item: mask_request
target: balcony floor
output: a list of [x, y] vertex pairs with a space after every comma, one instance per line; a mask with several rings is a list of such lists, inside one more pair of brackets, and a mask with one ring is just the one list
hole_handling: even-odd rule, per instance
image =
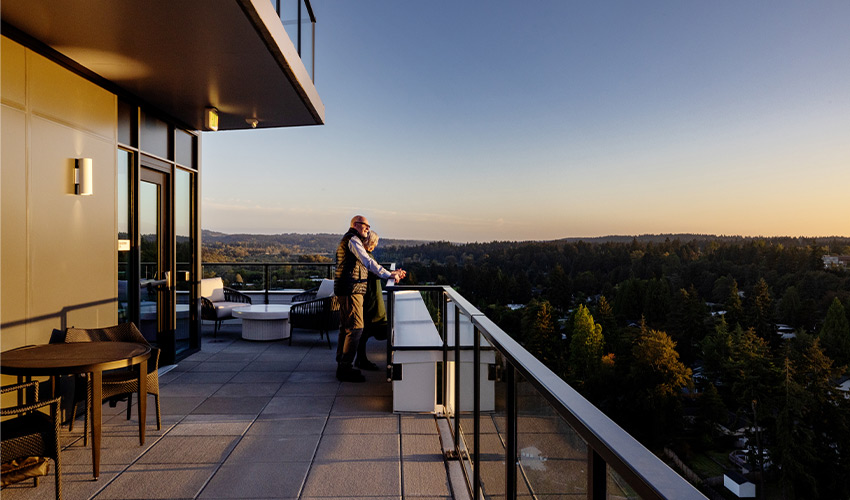
[[[91, 449], [82, 445], [83, 417], [78, 418], [73, 433], [63, 426], [62, 478], [64, 499], [325, 499], [454, 499], [447, 471], [452, 470], [443, 459], [438, 421], [432, 414], [393, 414], [391, 388], [383, 372], [365, 372], [366, 384], [339, 383], [335, 377], [336, 332], [332, 332], [332, 350], [317, 332], [295, 329], [293, 341], [251, 342], [240, 339], [241, 324], [229, 321], [215, 339], [205, 333], [201, 351], [180, 362], [160, 378], [163, 430], [156, 431], [154, 400], [149, 396], [145, 446], [139, 446], [136, 413], [127, 421], [125, 401], [112, 409], [105, 403], [100, 479], [91, 480]], [[53, 470], [49, 476], [41, 478], [37, 489], [28, 481], [9, 486], [1, 492], [4, 500], [53, 498]], [[385, 342], [370, 341], [369, 359], [381, 365], [386, 363]], [[466, 491], [459, 491], [457, 498], [467, 498]]]

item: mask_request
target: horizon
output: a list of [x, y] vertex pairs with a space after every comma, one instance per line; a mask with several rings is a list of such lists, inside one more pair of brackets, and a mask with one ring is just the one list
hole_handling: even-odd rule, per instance
[[[687, 236], [693, 239], [704, 238], [716, 238], [765, 239], [810, 239], [814, 240], [843, 239], [850, 239], [850, 236], [832, 235], [811, 236], [789, 235], [766, 236], [762, 235], [749, 236], [745, 235], [712, 234], [692, 233], [668, 233], [619, 234], [614, 234], [598, 236], [567, 236], [559, 238], [548, 239], [466, 241], [436, 240], [425, 240], [413, 238], [398, 238], [390, 236], [380, 236], [385, 240], [412, 241], [426, 243], [432, 243], [445, 242], [453, 244], [472, 244], [502, 242], [520, 243], [529, 242], [548, 242], [566, 240], [590, 240], [624, 238], [676, 237]], [[216, 233], [228, 236], [252, 235], [275, 236], [295, 235], [304, 236], [340, 236], [345, 232], [314, 232], [310, 233], [294, 232], [236, 232], [232, 233], [208, 229], [202, 229], [202, 231]]]
[[521, 16], [512, 2], [444, 4], [452, 9], [382, 0], [316, 4], [316, 86], [327, 111], [325, 126], [203, 133], [202, 225], [224, 233], [334, 233], [345, 230], [352, 215], [363, 213], [383, 237], [432, 241], [536, 241], [621, 234], [732, 234], [774, 237], [795, 234], [808, 238], [850, 233], [850, 140], [850, 2], [824, 1], [813, 5], [790, 1], [719, 4], [600, 2], [590, 4], [544, 1], [531, 5]]

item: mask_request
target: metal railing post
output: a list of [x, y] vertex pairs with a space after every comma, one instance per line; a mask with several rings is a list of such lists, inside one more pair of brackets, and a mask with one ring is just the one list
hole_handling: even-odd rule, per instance
[[505, 472], [506, 484], [506, 500], [516, 500], [517, 488], [517, 426], [517, 407], [516, 372], [513, 366], [509, 364], [505, 368], [506, 400], [506, 416], [507, 424]]
[[481, 346], [480, 339], [480, 335], [477, 326], [473, 326], [473, 389], [473, 433], [474, 437], [473, 454], [473, 477], [474, 479], [473, 498], [481, 498], [480, 465], [480, 442], [481, 438], [480, 431], [481, 396], [480, 377], [480, 350]]
[[588, 466], [587, 470], [588, 492], [588, 499], [597, 500], [605, 500], [607, 496], [607, 488], [606, 465], [602, 457], [592, 448], [588, 447]]
[[265, 304], [269, 304], [269, 297], [270, 279], [270, 275], [269, 264], [264, 264], [264, 288]]

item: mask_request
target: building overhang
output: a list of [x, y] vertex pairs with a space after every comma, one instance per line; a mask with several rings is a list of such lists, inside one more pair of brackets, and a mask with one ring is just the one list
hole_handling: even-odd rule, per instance
[[120, 94], [127, 94], [163, 112], [192, 129], [204, 130], [205, 109], [211, 107], [218, 109], [219, 130], [250, 129], [254, 119], [257, 128], [317, 125], [324, 123], [324, 106], [306, 69], [270, 0], [156, 0], [134, 1], [97, 0], [2, 0], [0, 7], [4, 35], [26, 39], [31, 47], [58, 58], [92, 80]]

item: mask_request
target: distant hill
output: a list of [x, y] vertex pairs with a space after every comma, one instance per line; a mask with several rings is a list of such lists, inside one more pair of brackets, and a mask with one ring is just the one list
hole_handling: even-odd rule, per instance
[[[227, 234], [203, 229], [202, 234], [203, 260], [207, 262], [220, 262], [231, 261], [280, 262], [302, 260], [332, 261], [341, 235], [324, 233], [306, 234], [291, 233], [273, 234]], [[806, 245], [813, 242], [833, 242], [845, 245], [850, 244], [850, 238], [836, 236], [813, 238], [791, 237], [752, 237], [681, 233], [668, 234], [614, 235], [595, 237], [573, 237], [535, 243], [569, 244], [581, 241], [589, 244], [624, 243], [635, 241], [642, 243], [660, 243], [677, 240], [683, 243], [691, 241], [737, 243], [753, 240], [763, 240], [790, 245]], [[440, 241], [410, 240], [382, 238], [376, 257], [388, 250], [395, 259], [412, 251], [424, 250], [428, 253], [442, 247], [479, 247], [495, 244], [509, 244], [513, 246], [536, 242], [498, 242], [467, 244]], [[391, 247], [398, 247], [394, 252]]]
[[[260, 262], [297, 260], [302, 256], [324, 256], [332, 260], [342, 234], [317, 233], [313, 234], [284, 233], [280, 234], [229, 234], [202, 229], [202, 249], [204, 261], [256, 261]], [[400, 247], [426, 244], [426, 241], [409, 240], [382, 238], [380, 245], [385, 246], [396, 246]]]

